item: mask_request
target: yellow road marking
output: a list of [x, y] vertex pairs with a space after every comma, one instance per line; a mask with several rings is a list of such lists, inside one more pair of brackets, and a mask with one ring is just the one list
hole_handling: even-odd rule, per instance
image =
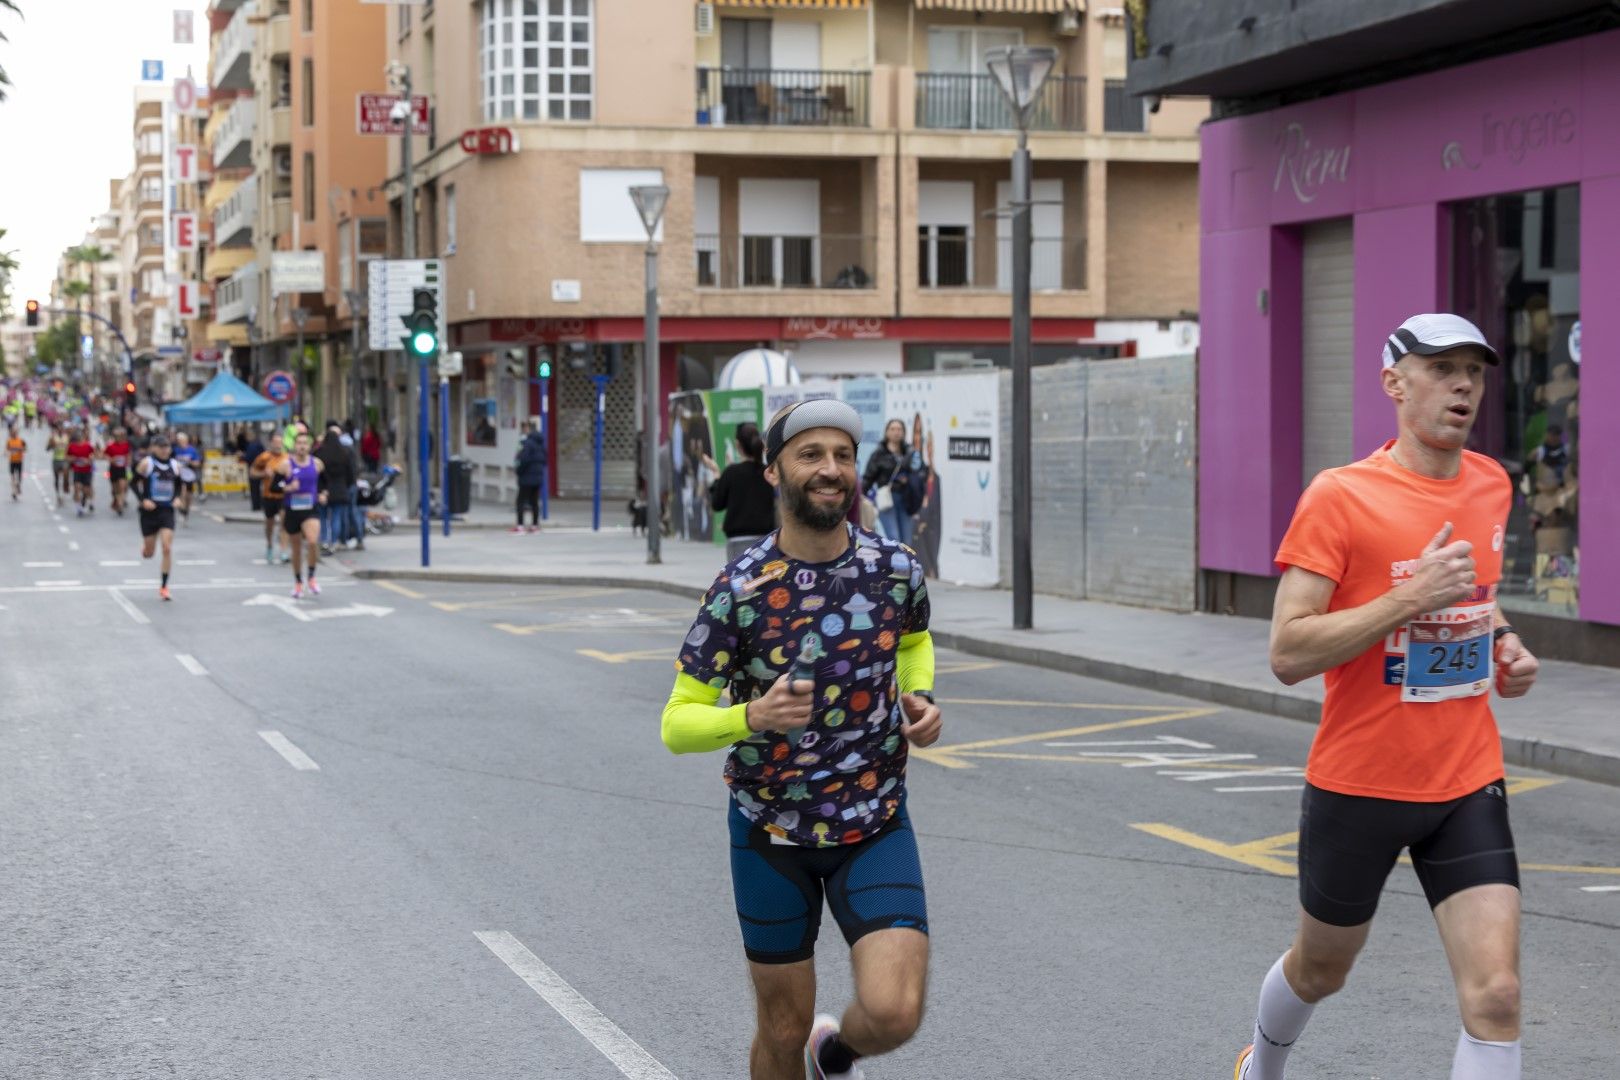
[[[962, 760], [963, 752], [991, 750], [995, 748], [1138, 727], [1207, 715], [1221, 710], [1214, 708], [1194, 708], [1072, 728], [951, 745], [911, 750], [910, 754], [946, 768], [975, 768], [970, 762]], [[1004, 704], [1000, 701], [984, 702], [962, 699], [950, 699], [943, 704]], [[1110, 708], [1130, 708], [1140, 711], [1144, 706], [1110, 706]]]
[[425, 594], [388, 580], [374, 580], [374, 584], [408, 598], [418, 600], [425, 599]]
[[[990, 706], [1001, 706], [1023, 708], [1052, 708], [1084, 710], [1140, 711], [1154, 706], [1144, 705], [1033, 701], [993, 698], [981, 699], [952, 697], [947, 701], [951, 704]], [[1221, 711], [1215, 707], [1198, 711], [1199, 715]], [[943, 698], [941, 704], [947, 702]]]
[[594, 649], [583, 648], [575, 650], [579, 654], [606, 663], [617, 664], [633, 661], [644, 661], [663, 660], [673, 662], [673, 652], [668, 648], [617, 653], [610, 653]]
[[1508, 795], [1517, 795], [1549, 786], [1555, 785], [1563, 782], [1562, 778], [1507, 777], [1505, 781]]
[[1297, 841], [1297, 832], [1290, 832], [1239, 844], [1227, 844], [1165, 823], [1132, 823], [1132, 828], [1224, 858], [1281, 876], [1295, 877], [1294, 850]]
[[945, 661], [936, 663], [935, 674], [953, 674], [992, 669], [1003, 666], [1001, 662], [991, 661]]
[[492, 624], [495, 628], [514, 635], [523, 636], [533, 633], [543, 628], [542, 627], [531, 625], [523, 626], [502, 622]]
[[543, 595], [523, 595], [459, 602], [435, 601], [431, 606], [446, 612], [541, 604], [554, 600], [576, 599], [611, 595], [624, 591], [619, 589], [605, 588], [583, 588], [549, 593]]

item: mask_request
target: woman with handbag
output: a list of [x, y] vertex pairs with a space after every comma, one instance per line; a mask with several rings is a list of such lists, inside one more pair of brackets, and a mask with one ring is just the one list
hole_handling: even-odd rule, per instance
[[905, 426], [900, 419], [891, 419], [886, 426], [883, 440], [870, 456], [863, 477], [863, 489], [869, 492], [877, 508], [880, 527], [886, 537], [909, 544], [913, 533], [913, 524], [910, 507], [913, 501], [909, 497], [910, 472], [907, 466], [908, 448], [904, 438]]

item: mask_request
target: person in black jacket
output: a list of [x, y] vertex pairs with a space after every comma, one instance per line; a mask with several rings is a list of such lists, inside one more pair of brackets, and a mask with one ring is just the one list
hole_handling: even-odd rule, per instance
[[[531, 417], [527, 423], [527, 431], [514, 462], [519, 488], [516, 505], [517, 523], [511, 532], [539, 532], [539, 499], [541, 486], [545, 479], [546, 449], [539, 428], [539, 418]], [[532, 524], [526, 531], [523, 523], [525, 507], [531, 511]]]
[[356, 484], [358, 477], [358, 458], [352, 448], [343, 445], [340, 425], [331, 423], [314, 455], [322, 461], [329, 494], [328, 500], [319, 507], [321, 549], [323, 554], [332, 554], [335, 544], [342, 542], [349, 527], [347, 494]]
[[745, 423], [738, 426], [735, 438], [743, 457], [721, 471], [713, 459], [705, 455], [704, 464], [719, 475], [709, 488], [710, 507], [716, 512], [725, 511], [722, 527], [727, 539], [727, 561], [735, 559], [761, 538], [776, 529], [776, 492], [765, 476], [763, 440], [756, 424]]
[[880, 529], [886, 537], [910, 545], [914, 531], [913, 514], [921, 501], [920, 492], [914, 490], [909, 448], [904, 438], [905, 426], [900, 419], [891, 419], [886, 425], [884, 439], [872, 453], [864, 472], [862, 486], [877, 505]]

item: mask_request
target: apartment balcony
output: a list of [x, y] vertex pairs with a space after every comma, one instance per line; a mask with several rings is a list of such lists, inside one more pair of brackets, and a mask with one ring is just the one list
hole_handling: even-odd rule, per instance
[[1125, 80], [1106, 80], [1104, 84], [1104, 128], [1108, 132], [1142, 133], [1146, 131], [1146, 105], [1142, 98], [1128, 94]]
[[877, 238], [867, 235], [780, 235], [698, 234], [693, 238], [698, 288], [746, 289], [874, 290], [875, 286]]
[[[1014, 114], [993, 77], [987, 74], [969, 74], [918, 72], [915, 77], [915, 125], [923, 129], [1004, 131], [1016, 129]], [[1053, 76], [1047, 80], [1030, 112], [1028, 129], [1042, 131], [1083, 131], [1085, 127], [1085, 76]]]
[[217, 286], [215, 292], [215, 321], [222, 323], [242, 323], [248, 320], [250, 311], [256, 307], [258, 302], [260, 272], [257, 263], [253, 262], [246, 265]]
[[252, 88], [251, 61], [256, 30], [249, 20], [250, 10], [239, 9], [215, 40], [211, 62], [212, 87], [217, 90], [243, 90]]
[[292, 200], [291, 195], [272, 197], [271, 226], [272, 230], [271, 237], [272, 242], [281, 237], [290, 236], [292, 229]]
[[241, 247], [251, 244], [253, 230], [257, 220], [259, 187], [257, 176], [251, 176], [238, 186], [213, 215], [215, 244], [218, 248]]
[[291, 118], [292, 108], [288, 105], [273, 107], [271, 113], [271, 135], [270, 146], [290, 146], [292, 126]]
[[272, 14], [272, 5], [260, 0], [259, 7], [261, 17], [268, 16], [264, 23], [268, 37], [268, 55], [275, 57], [289, 55], [291, 37], [290, 28], [291, 16], [284, 10], [277, 14]]
[[241, 97], [234, 101], [219, 122], [212, 146], [212, 156], [215, 169], [243, 167], [251, 164], [252, 140], [257, 121], [257, 103], [253, 97]]
[[[961, 236], [938, 235], [919, 237], [917, 288], [927, 291], [972, 290], [1006, 292], [1011, 291], [1011, 238], [1006, 236], [989, 239]], [[1087, 288], [1086, 243], [1084, 239], [1036, 236], [1031, 241], [1031, 287], [1033, 291], [1079, 291]]]
[[760, 69], [701, 67], [697, 69], [697, 121], [698, 125], [808, 126], [867, 127], [870, 123], [870, 71]]

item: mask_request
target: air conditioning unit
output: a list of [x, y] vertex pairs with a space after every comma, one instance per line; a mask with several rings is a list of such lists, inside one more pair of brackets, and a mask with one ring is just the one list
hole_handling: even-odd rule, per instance
[[1055, 16], [1054, 25], [1054, 31], [1055, 35], [1070, 37], [1078, 35], [1081, 27], [1081, 20], [1080, 13], [1072, 7], [1065, 7]]
[[696, 6], [696, 34], [701, 37], [711, 36], [714, 32], [715, 21], [714, 4], [708, 0], [701, 0]]
[[293, 172], [292, 155], [290, 151], [284, 150], [277, 150], [273, 158], [275, 176], [279, 179], [291, 179]]

